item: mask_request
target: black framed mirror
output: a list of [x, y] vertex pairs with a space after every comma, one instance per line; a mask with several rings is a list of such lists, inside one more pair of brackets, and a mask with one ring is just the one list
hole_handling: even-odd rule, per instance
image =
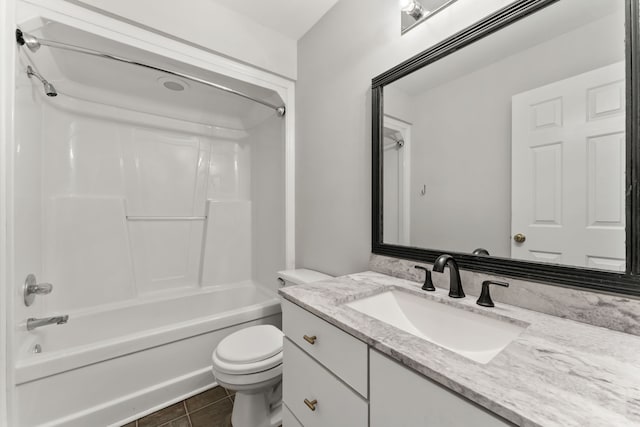
[[605, 0], [519, 0], [372, 79], [372, 253], [432, 263], [442, 252], [454, 255], [463, 269], [541, 282], [640, 296], [639, 170], [639, 95], [638, 0], [615, 1]]

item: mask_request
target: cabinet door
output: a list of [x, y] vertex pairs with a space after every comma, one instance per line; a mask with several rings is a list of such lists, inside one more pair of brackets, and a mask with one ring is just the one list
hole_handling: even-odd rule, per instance
[[370, 427], [470, 427], [493, 427], [512, 426], [513, 424], [503, 420], [450, 391], [418, 374], [404, 367], [376, 351], [370, 349]]

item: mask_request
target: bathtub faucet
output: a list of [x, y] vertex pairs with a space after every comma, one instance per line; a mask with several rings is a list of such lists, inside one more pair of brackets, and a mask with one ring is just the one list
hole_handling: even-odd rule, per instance
[[27, 330], [32, 330], [44, 326], [54, 324], [58, 324], [58, 325], [67, 323], [69, 317], [68, 315], [58, 316], [46, 318], [27, 318]]

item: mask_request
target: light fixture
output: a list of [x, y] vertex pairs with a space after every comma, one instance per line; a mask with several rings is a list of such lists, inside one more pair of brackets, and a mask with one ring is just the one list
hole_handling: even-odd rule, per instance
[[421, 3], [416, 0], [400, 0], [400, 7], [401, 11], [408, 15], [417, 21], [430, 13], [429, 11], [425, 10]]
[[429, 19], [456, 1], [457, 0], [399, 0], [400, 13], [401, 17], [401, 33], [404, 34], [408, 31]]

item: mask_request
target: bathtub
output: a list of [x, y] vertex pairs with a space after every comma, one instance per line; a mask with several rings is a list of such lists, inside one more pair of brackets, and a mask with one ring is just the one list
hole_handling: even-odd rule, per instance
[[[279, 299], [257, 283], [249, 281], [237, 284], [207, 288], [130, 304], [103, 308], [98, 311], [71, 313], [68, 324], [44, 327], [26, 334], [16, 365], [17, 402], [20, 426], [97, 426], [120, 425], [216, 385], [210, 369], [211, 352], [220, 340], [230, 333], [250, 325], [271, 324], [280, 327], [281, 321]], [[43, 351], [36, 354], [32, 351], [37, 343]]]

